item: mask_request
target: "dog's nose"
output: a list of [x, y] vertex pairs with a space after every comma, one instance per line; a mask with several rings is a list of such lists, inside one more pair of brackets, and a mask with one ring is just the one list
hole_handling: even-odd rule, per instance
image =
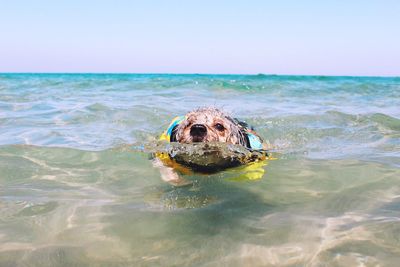
[[191, 136], [197, 136], [201, 137], [206, 135], [207, 131], [207, 129], [204, 125], [200, 124], [195, 124], [191, 126], [190, 133]]

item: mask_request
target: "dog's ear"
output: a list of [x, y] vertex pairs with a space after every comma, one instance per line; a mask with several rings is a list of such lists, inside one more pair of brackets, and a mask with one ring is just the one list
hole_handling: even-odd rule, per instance
[[177, 132], [177, 129], [178, 125], [174, 126], [171, 132], [170, 141], [171, 142], [177, 142], [176, 136]]
[[251, 130], [255, 129], [247, 124], [247, 123], [236, 118], [232, 118], [228, 116], [225, 117], [239, 127], [239, 136], [240, 134], [239, 143], [242, 145], [250, 149], [251, 149], [251, 146], [249, 138], [246, 130], [250, 128]]
[[246, 133], [245, 129], [241, 128], [240, 130], [240, 134], [244, 137], [240, 139], [244, 141], [244, 144], [241, 144], [244, 146], [250, 149], [251, 149], [251, 146], [249, 138], [247, 132]]
[[242, 145], [250, 149], [251, 149], [251, 144], [247, 133], [249, 128], [252, 130], [253, 130], [253, 127], [249, 126], [249, 124], [236, 118], [233, 118], [234, 122], [239, 126], [240, 130], [239, 129], [241, 137], [242, 135], [241, 141], [243, 142]]

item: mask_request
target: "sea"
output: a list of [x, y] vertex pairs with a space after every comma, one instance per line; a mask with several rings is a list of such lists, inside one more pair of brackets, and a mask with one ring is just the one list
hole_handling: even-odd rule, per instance
[[[400, 77], [336, 77], [316, 76], [169, 74], [17, 74], [1, 73], [0, 78], [0, 266], [301, 266], [400, 266]], [[257, 179], [230, 180], [224, 171], [208, 174], [195, 173], [190, 176], [191, 184], [184, 186], [175, 186], [162, 180], [160, 172], [154, 165], [147, 147], [155, 142], [173, 118], [196, 108], [209, 106], [220, 108], [232, 116], [253, 125], [259, 135], [270, 143], [273, 157], [263, 168], [264, 174]]]

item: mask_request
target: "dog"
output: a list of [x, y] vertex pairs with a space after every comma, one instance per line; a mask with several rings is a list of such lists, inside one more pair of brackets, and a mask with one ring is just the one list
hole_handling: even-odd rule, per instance
[[251, 152], [258, 152], [252, 153], [250, 157], [246, 154], [246, 158], [222, 157], [218, 158], [219, 153], [215, 153], [209, 158], [217, 163], [207, 161], [206, 165], [197, 163], [193, 160], [186, 160], [180, 157], [163, 154], [158, 154], [155, 158], [154, 165], [160, 169], [162, 179], [174, 185], [184, 185], [186, 182], [178, 175], [177, 171], [184, 173], [190, 172], [184, 168], [188, 167], [192, 170], [204, 172], [216, 171], [254, 161], [261, 160], [267, 156], [267, 152], [268, 145], [248, 124], [230, 116], [218, 108], [210, 107], [203, 107], [192, 111], [183, 116], [177, 117], [173, 120], [166, 131], [161, 135], [160, 140], [175, 143], [196, 145], [200, 143], [209, 144], [223, 143], [231, 145], [241, 146]]

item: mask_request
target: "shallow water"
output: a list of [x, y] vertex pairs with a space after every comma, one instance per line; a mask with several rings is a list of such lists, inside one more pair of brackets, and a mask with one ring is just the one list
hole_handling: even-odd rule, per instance
[[[0, 74], [0, 266], [318, 266], [398, 266], [400, 258], [400, 78], [388, 78], [212, 75]], [[264, 166], [265, 174], [261, 180], [246, 181], [230, 179], [231, 171], [191, 176], [192, 186], [175, 187], [162, 181], [158, 171], [140, 147], [151, 144], [168, 125], [172, 118], [196, 107], [208, 105], [217, 106], [255, 126], [258, 132], [274, 146], [274, 156], [278, 158]]]

